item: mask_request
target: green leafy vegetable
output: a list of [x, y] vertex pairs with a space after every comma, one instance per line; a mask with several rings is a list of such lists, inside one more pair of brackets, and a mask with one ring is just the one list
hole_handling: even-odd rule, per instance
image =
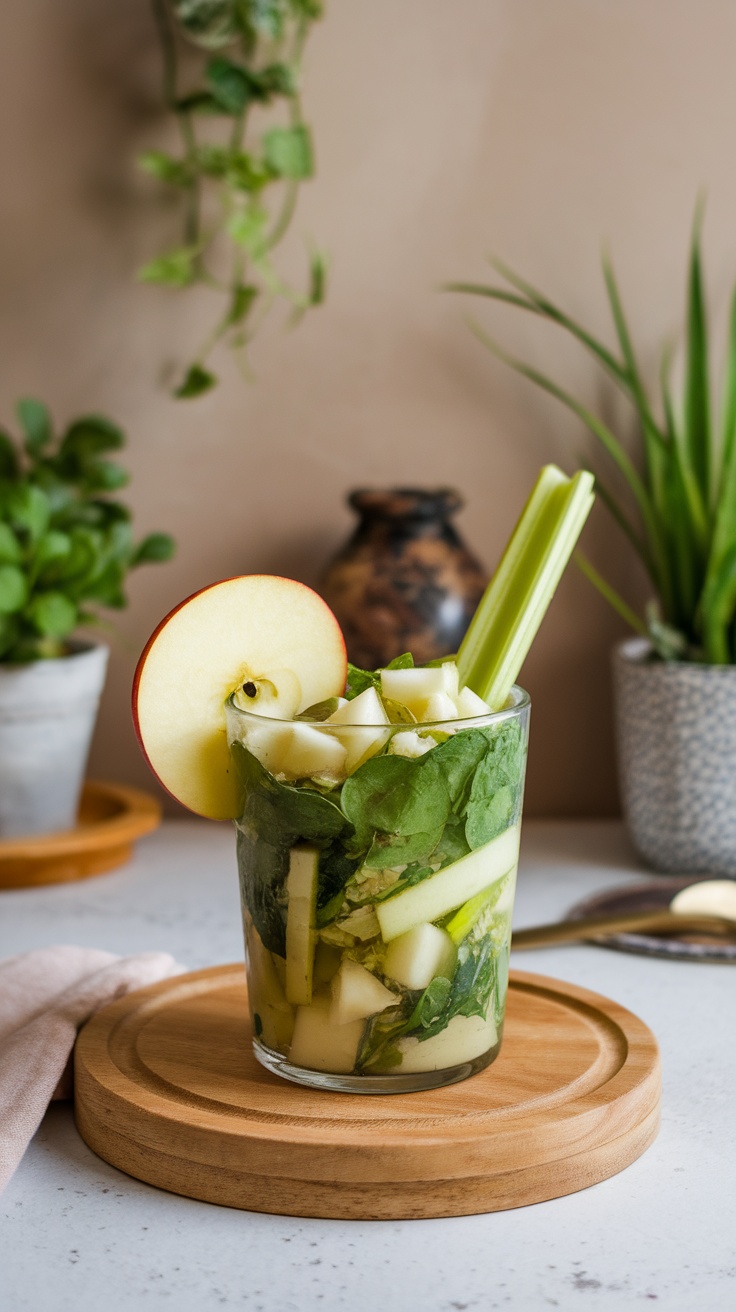
[[299, 840], [320, 846], [318, 909], [330, 901], [354, 872], [357, 862], [344, 854], [343, 844], [336, 841], [350, 837], [351, 827], [337, 804], [318, 791], [278, 782], [243, 745], [234, 742], [231, 751], [243, 790], [243, 806], [237, 826], [243, 896], [264, 945], [281, 956], [285, 956], [285, 923], [283, 913], [284, 885], [289, 865], [289, 850]]

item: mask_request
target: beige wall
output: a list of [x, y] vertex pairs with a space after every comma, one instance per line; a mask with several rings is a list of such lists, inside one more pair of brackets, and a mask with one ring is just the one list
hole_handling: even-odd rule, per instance
[[[601, 237], [611, 244], [646, 366], [655, 369], [657, 343], [680, 322], [685, 245], [696, 190], [708, 188], [706, 240], [713, 306], [722, 310], [735, 269], [736, 5], [721, 0], [328, 0], [328, 17], [311, 40], [305, 101], [318, 146], [318, 178], [306, 189], [286, 258], [300, 272], [306, 233], [332, 254], [330, 300], [293, 335], [271, 329], [255, 349], [256, 384], [244, 385], [229, 360], [221, 361], [225, 384], [211, 396], [187, 404], [170, 401], [162, 378], [209, 326], [209, 299], [136, 286], [133, 271], [175, 232], [175, 215], [131, 163], [137, 151], [166, 142], [167, 126], [158, 109], [157, 57], [147, 0], [29, 0], [0, 7], [0, 153], [0, 303], [1, 419], [9, 421], [18, 395], [41, 394], [60, 418], [94, 409], [118, 418], [131, 434], [132, 496], [140, 531], [167, 527], [180, 538], [177, 561], [134, 577], [93, 754], [94, 773], [150, 785], [129, 725], [128, 695], [136, 654], [159, 617], [182, 596], [220, 576], [255, 570], [290, 572], [310, 582], [350, 525], [341, 499], [351, 485], [402, 481], [456, 484], [469, 498], [459, 526], [481, 557], [493, 564], [540, 464], [553, 458], [571, 469], [588, 440], [567, 413], [488, 357], [464, 325], [465, 305], [434, 290], [445, 277], [483, 277], [485, 253], [496, 250], [601, 331], [608, 331], [597, 261]], [[616, 807], [608, 683], [608, 647], [621, 628], [573, 571], [562, 586], [523, 675], [534, 701], [528, 808], [542, 814], [609, 813]], [[493, 306], [482, 316], [506, 344], [556, 373], [590, 402], [612, 404], [588, 359], [537, 324]], [[587, 530], [587, 549], [620, 587], [642, 588], [601, 508]]]

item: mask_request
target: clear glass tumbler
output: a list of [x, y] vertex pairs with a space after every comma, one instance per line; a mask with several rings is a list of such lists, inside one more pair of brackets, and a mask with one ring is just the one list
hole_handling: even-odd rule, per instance
[[503, 1027], [528, 736], [529, 697], [515, 686], [504, 711], [432, 724], [353, 725], [274, 720], [244, 710], [233, 696], [227, 706], [228, 742], [244, 795], [236, 832], [254, 1053], [265, 1067], [301, 1085], [360, 1093], [408, 1092], [438, 1087], [464, 1079], [488, 1065], [499, 1052]]

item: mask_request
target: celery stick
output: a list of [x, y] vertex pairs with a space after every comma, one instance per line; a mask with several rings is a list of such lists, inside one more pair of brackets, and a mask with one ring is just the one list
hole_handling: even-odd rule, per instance
[[570, 479], [554, 466], [546, 466], [541, 472], [494, 576], [486, 591], [458, 653], [458, 663], [461, 686], [465, 683], [494, 709], [499, 709], [505, 704], [575, 546], [593, 502], [593, 475], [583, 470]]

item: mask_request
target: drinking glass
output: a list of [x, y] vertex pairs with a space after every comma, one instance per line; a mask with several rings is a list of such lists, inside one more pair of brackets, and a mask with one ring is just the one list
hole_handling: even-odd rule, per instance
[[486, 1067], [499, 1053], [503, 1029], [530, 712], [529, 695], [515, 686], [503, 711], [431, 724], [354, 725], [276, 720], [251, 713], [231, 697], [226, 708], [231, 761], [242, 786], [242, 809], [236, 825], [249, 1000], [255, 1055], [266, 1068], [300, 1085], [364, 1094], [419, 1091], [457, 1082]]

